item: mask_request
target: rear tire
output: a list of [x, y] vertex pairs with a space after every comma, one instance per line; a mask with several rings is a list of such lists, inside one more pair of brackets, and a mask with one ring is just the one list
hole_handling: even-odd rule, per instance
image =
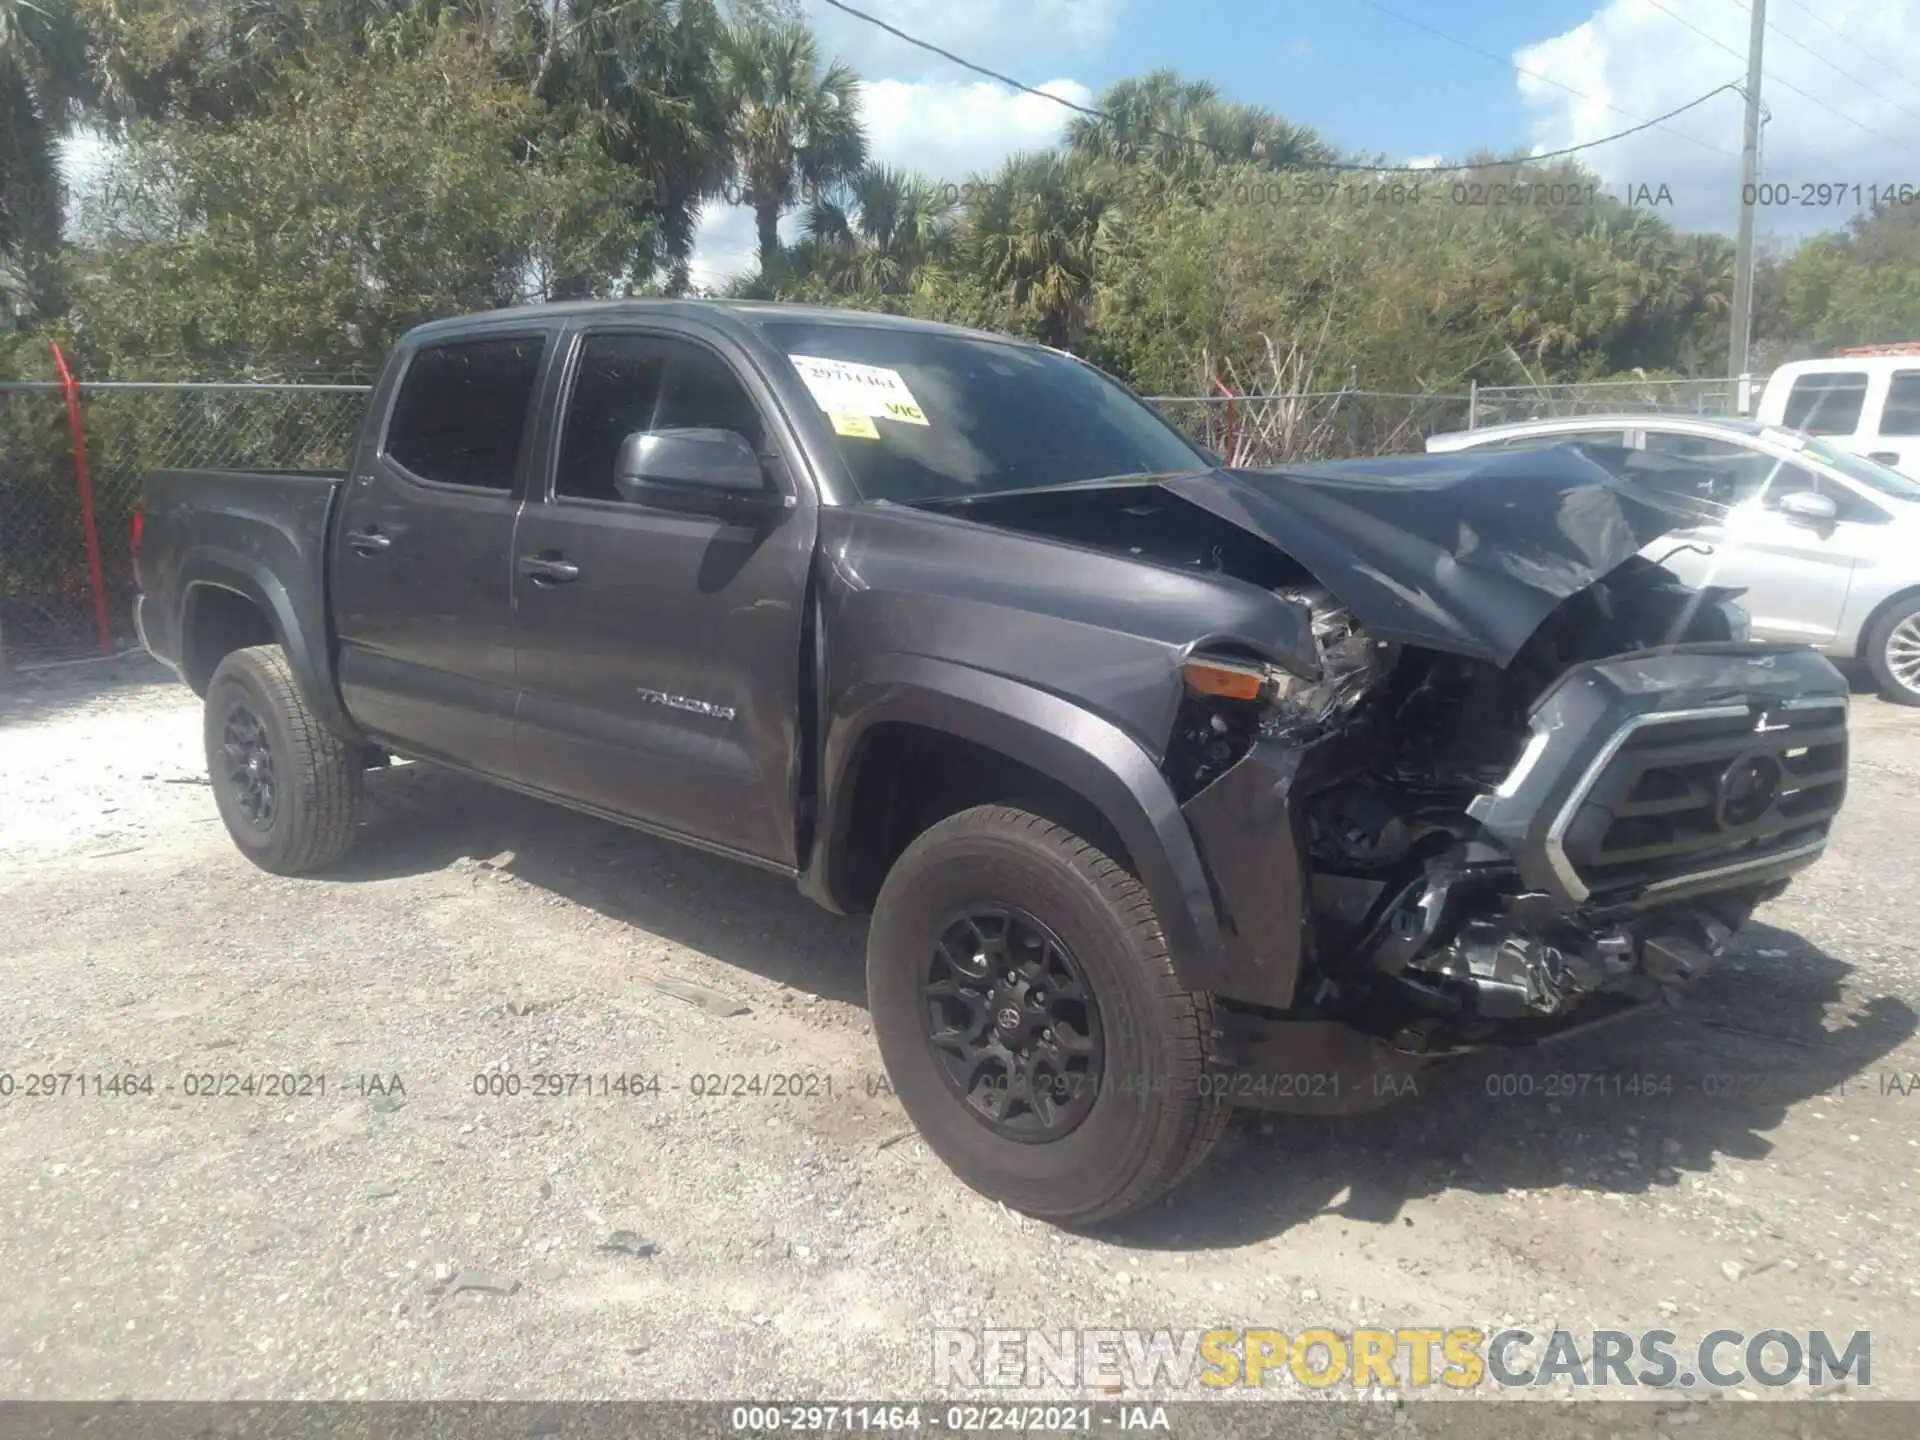
[[317, 871], [341, 859], [353, 842], [362, 795], [363, 760], [358, 748], [327, 731], [308, 707], [281, 648], [262, 645], [232, 652], [221, 661], [208, 684], [204, 713], [204, 739], [210, 777], [220, 815], [237, 847], [255, 864], [272, 873], [291, 876]]
[[1892, 703], [1907, 706], [1920, 706], [1920, 595], [1898, 602], [1881, 615], [1869, 629], [1864, 649], [1869, 668], [1881, 696]]
[[[1207, 1060], [1212, 1001], [1178, 983], [1158, 917], [1143, 885], [1104, 852], [1062, 825], [1009, 806], [982, 806], [946, 818], [913, 840], [889, 873], [878, 898], [867, 951], [870, 1012], [890, 1084], [929, 1146], [969, 1187], [1012, 1208], [1066, 1226], [1086, 1226], [1135, 1212], [1167, 1193], [1202, 1164], [1223, 1131], [1232, 1109]], [[1067, 1049], [1085, 1061], [1089, 1049], [1097, 1063], [1070, 1075], [1056, 1071]], [[976, 1063], [986, 1071], [978, 1088], [961, 1078]], [[1038, 1085], [1022, 1086], [1021, 1074], [1040, 1077]]]

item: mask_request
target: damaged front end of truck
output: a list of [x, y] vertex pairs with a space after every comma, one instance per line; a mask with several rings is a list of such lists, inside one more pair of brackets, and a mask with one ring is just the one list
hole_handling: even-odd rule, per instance
[[1819, 855], [1846, 791], [1847, 683], [1814, 651], [1749, 643], [1735, 591], [1693, 591], [1640, 552], [1690, 520], [1685, 505], [1625, 481], [1591, 454], [1569, 447], [1496, 457], [1420, 457], [1274, 473], [1226, 471], [1163, 478], [1118, 506], [1085, 494], [1037, 511], [1042, 527], [1163, 563], [1217, 570], [1258, 584], [1298, 614], [1305, 643], [1282, 655], [1220, 637], [1196, 643], [1183, 657], [1183, 694], [1162, 765], [1203, 855], [1235, 974], [1254, 978], [1222, 1001], [1221, 1055], [1247, 1104], [1299, 1110], [1355, 1110], [1403, 1092], [1405, 1077], [1441, 1058], [1550, 1039], [1647, 1004], [1705, 973], [1752, 911]]

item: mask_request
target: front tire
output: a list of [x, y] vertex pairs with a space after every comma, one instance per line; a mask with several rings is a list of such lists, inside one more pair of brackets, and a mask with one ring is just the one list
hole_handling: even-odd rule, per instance
[[1212, 1002], [1180, 987], [1152, 901], [1139, 881], [1100, 849], [1061, 825], [1014, 807], [983, 806], [943, 819], [914, 840], [889, 872], [877, 902], [867, 950], [870, 1012], [890, 1084], [929, 1146], [969, 1187], [1014, 1209], [1063, 1225], [1083, 1226], [1117, 1218], [1150, 1205], [1198, 1168], [1220, 1136], [1232, 1109], [1207, 1060]]
[[262, 645], [229, 653], [213, 673], [205, 698], [204, 737], [210, 779], [220, 814], [237, 847], [255, 864], [274, 874], [294, 876], [322, 869], [343, 857], [353, 842], [362, 795], [362, 760], [356, 749], [326, 729], [309, 708], [281, 648]]
[[1920, 595], [1900, 601], [1878, 618], [1870, 628], [1864, 648], [1869, 667], [1880, 695], [1890, 702], [1906, 706], [1920, 706]]

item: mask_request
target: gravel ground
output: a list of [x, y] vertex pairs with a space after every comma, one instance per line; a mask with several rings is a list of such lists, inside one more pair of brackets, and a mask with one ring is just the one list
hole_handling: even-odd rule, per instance
[[[1098, 1236], [1072, 1236], [1003, 1211], [956, 1184], [917, 1140], [883, 1086], [862, 1003], [862, 923], [818, 913], [781, 880], [415, 765], [373, 774], [363, 842], [337, 876], [285, 881], [253, 869], [228, 842], [204, 779], [194, 698], [145, 662], [9, 678], [0, 698], [0, 1071], [15, 1078], [0, 1111], [0, 1395], [15, 1398], [576, 1398], [895, 1397], [931, 1394], [932, 1327], [1451, 1326], [1708, 1330], [1873, 1331], [1872, 1396], [1920, 1399], [1915, 1177], [1920, 1171], [1920, 934], [1906, 905], [1920, 864], [1920, 715], [1856, 696], [1853, 791], [1829, 856], [1747, 930], [1738, 955], [1676, 1011], [1635, 1018], [1519, 1064], [1455, 1070], [1385, 1111], [1354, 1120], [1240, 1117], [1207, 1171], [1163, 1207]], [[324, 1075], [325, 1094], [188, 1096], [188, 1076], [206, 1073]], [[25, 1096], [26, 1076], [43, 1071], [152, 1075], [152, 1094]], [[638, 1094], [533, 1095], [537, 1073], [658, 1077]], [[801, 1076], [800, 1096], [695, 1094], [705, 1075]], [[1558, 1074], [1591, 1076], [1583, 1093], [1551, 1095]]]

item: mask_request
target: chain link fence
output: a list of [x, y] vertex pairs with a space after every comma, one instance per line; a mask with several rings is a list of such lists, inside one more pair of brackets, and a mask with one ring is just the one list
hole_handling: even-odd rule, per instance
[[[83, 382], [78, 386], [105, 594], [110, 650], [134, 644], [131, 621], [133, 593], [132, 524], [143, 478], [155, 469], [197, 467], [344, 469], [367, 389], [361, 385], [153, 384], [135, 382]], [[0, 382], [0, 668], [99, 655], [101, 651], [65, 394], [56, 383]]]
[[[1468, 429], [1538, 419], [1621, 412], [1686, 414], [1729, 417], [1741, 415], [1741, 383], [1738, 379], [1707, 378], [1703, 379], [1635, 379], [1526, 386], [1481, 386], [1474, 389]], [[1756, 395], [1763, 382], [1757, 378], [1751, 384]]]
[[[131, 646], [132, 522], [144, 475], [159, 468], [344, 469], [368, 388], [365, 384], [80, 382], [79, 386], [112, 650]], [[1737, 414], [1738, 381], [1695, 380], [1602, 382], [1534, 387], [1483, 387], [1461, 393], [1401, 393], [1353, 390], [1296, 394], [1155, 397], [1152, 402], [1174, 423], [1233, 464], [1254, 467], [1420, 450], [1430, 434], [1521, 419], [1625, 409]], [[100, 640], [64, 392], [52, 382], [0, 382], [0, 668], [98, 655]]]
[[1427, 435], [1468, 426], [1470, 394], [1408, 393], [1344, 390], [1316, 393], [1197, 397], [1152, 397], [1151, 401], [1167, 418], [1231, 464], [1252, 467], [1363, 457], [1422, 449]]

